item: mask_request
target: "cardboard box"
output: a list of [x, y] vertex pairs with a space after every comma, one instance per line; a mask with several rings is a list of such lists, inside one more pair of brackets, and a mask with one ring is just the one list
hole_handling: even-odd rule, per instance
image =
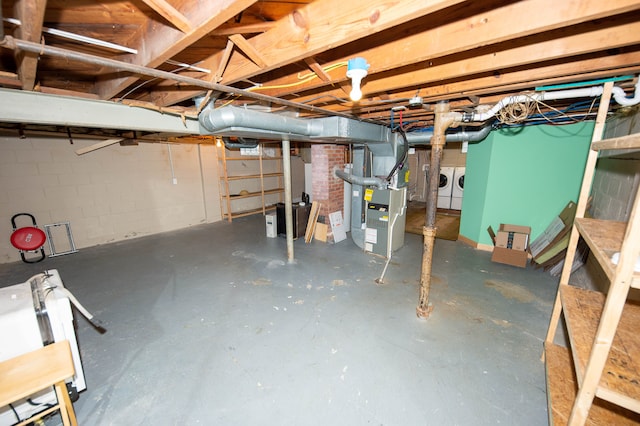
[[524, 268], [527, 264], [529, 252], [529, 238], [531, 230], [530, 227], [524, 226], [505, 224], [501, 224], [497, 236], [490, 226], [488, 230], [494, 244], [494, 248], [491, 260], [494, 262], [506, 264]]

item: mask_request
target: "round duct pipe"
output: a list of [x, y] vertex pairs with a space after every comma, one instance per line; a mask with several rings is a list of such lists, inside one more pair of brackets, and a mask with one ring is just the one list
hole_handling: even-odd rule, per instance
[[316, 129], [313, 120], [296, 118], [283, 115], [230, 106], [224, 108], [205, 110], [200, 114], [199, 119], [200, 124], [207, 130], [214, 133], [233, 127], [242, 127], [277, 132], [307, 136], [311, 136], [319, 134], [322, 129]]
[[222, 137], [224, 144], [226, 148], [253, 148], [257, 147], [258, 143], [258, 139], [238, 137], [237, 138], [227, 137]]

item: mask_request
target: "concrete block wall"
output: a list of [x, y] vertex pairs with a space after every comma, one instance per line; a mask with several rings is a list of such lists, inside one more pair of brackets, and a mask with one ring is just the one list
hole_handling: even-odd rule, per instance
[[[74, 140], [73, 146], [68, 139], [57, 138], [29, 137], [0, 137], [0, 264], [20, 260], [19, 252], [11, 246], [9, 239], [12, 231], [10, 219], [15, 213], [33, 213], [41, 229], [47, 224], [70, 221], [76, 247], [81, 248], [177, 229], [202, 223], [220, 220], [216, 154], [215, 147], [203, 145], [171, 145], [171, 159], [177, 184], [173, 184], [169, 148], [167, 144], [141, 144], [137, 146], [114, 145], [79, 156], [74, 153], [77, 149], [95, 144], [97, 140]], [[28, 219], [24, 217], [17, 223], [18, 227], [30, 225]], [[48, 255], [48, 244], [44, 248]]]
[[[598, 160], [592, 188], [592, 199], [591, 213], [594, 218], [623, 221], [628, 220], [632, 205], [640, 180], [640, 160], [637, 154], [632, 156], [624, 155], [613, 157], [603, 157]], [[611, 117], [607, 123], [604, 138], [618, 137], [640, 132], [640, 113], [636, 112], [626, 116]]]
[[591, 212], [592, 216], [602, 219], [624, 221], [628, 220], [632, 205], [631, 201], [634, 199], [637, 188], [640, 175], [640, 161], [636, 161], [620, 159], [608, 158], [599, 160], [597, 171], [594, 177], [592, 192], [594, 197]]

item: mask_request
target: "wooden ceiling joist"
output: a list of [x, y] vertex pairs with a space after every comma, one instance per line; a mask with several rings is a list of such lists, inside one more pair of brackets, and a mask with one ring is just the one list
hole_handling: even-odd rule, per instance
[[[15, 37], [24, 40], [34, 42], [39, 42], [41, 38], [46, 0], [21, 0], [14, 3], [14, 10], [15, 18], [19, 20], [21, 24], [15, 31]], [[35, 86], [37, 66], [38, 66], [38, 54], [16, 51], [15, 56], [17, 67], [17, 73], [20, 79], [23, 90], [32, 90]]]
[[268, 68], [268, 64], [263, 56], [253, 45], [240, 34], [234, 34], [228, 37], [234, 44], [240, 50], [252, 61], [259, 67], [262, 69]]
[[[497, 97], [503, 97], [511, 93], [521, 91], [531, 87], [554, 84], [562, 84], [577, 81], [585, 81], [622, 74], [634, 74], [640, 72], [640, 52], [632, 52], [623, 54], [593, 59], [587, 59], [570, 63], [537, 68], [534, 75], [528, 70], [509, 71], [495, 75], [464, 79], [460, 81], [444, 81], [434, 85], [421, 92], [425, 94], [423, 101], [430, 104], [441, 100], [464, 99], [473, 96], [481, 97], [481, 103], [487, 103], [487, 96], [496, 93], [504, 92]], [[383, 119], [389, 115], [389, 108], [383, 104], [369, 109], [380, 111], [371, 115], [364, 115], [365, 118], [378, 119]], [[410, 98], [416, 91], [396, 92], [397, 99]], [[323, 104], [324, 109], [339, 109], [341, 107]], [[578, 74], [575, 69], [583, 69]]]
[[[344, 0], [324, 0], [314, 2], [297, 10], [285, 18], [278, 21], [272, 29], [251, 39], [253, 47], [262, 54], [271, 69], [293, 63], [326, 50], [329, 46], [334, 47], [368, 36], [398, 24], [462, 2], [462, 0], [428, 0], [405, 2], [389, 2], [385, 0], [371, 0], [365, 5], [359, 2], [344, 2]], [[223, 81], [227, 84], [250, 78], [259, 72], [266, 71], [249, 62], [240, 55], [232, 55]]]
[[213, 36], [229, 36], [235, 34], [254, 34], [263, 33], [273, 28], [275, 24], [275, 21], [261, 23], [242, 25], [235, 25], [231, 27], [227, 28], [220, 28], [215, 30], [210, 34]]
[[[189, 33], [185, 34], [170, 27], [157, 28], [150, 26], [145, 29], [134, 44], [139, 54], [130, 59], [130, 63], [154, 68], [171, 58], [208, 34], [215, 29], [241, 12], [258, 0], [237, 0], [230, 2], [223, 0], [212, 0], [204, 2], [196, 0], [184, 1], [182, 9], [185, 15], [190, 17], [192, 29]], [[102, 99], [111, 99], [139, 79], [135, 75], [119, 78], [104, 80], [96, 85], [96, 91]]]
[[[532, 0], [512, 1], [490, 0], [407, 0], [403, 2], [382, 0], [267, 0], [162, 0], [74, 1], [17, 0], [5, 6], [5, 15], [22, 20], [23, 27], [13, 27], [0, 52], [0, 87], [84, 97], [142, 102], [165, 112], [166, 107], [181, 109], [186, 114], [198, 113], [191, 99], [217, 86], [229, 96], [210, 91], [218, 106], [229, 102], [247, 105], [258, 103], [284, 105], [307, 117], [331, 114], [388, 121], [392, 107], [408, 106], [408, 100], [419, 94], [424, 104], [446, 99], [455, 108], [468, 109], [518, 91], [533, 90], [535, 82], [576, 82], [597, 76], [604, 77], [640, 72], [640, 3], [636, 0]], [[365, 98], [356, 104], [348, 99], [351, 82], [346, 76], [347, 60], [362, 56], [370, 66], [362, 85]], [[48, 27], [131, 48], [127, 51], [99, 48], [74, 39], [47, 36], [41, 46], [42, 20]], [[77, 61], [76, 52], [110, 60], [108, 67], [92, 66]], [[431, 120], [433, 113], [415, 103], [404, 115], [419, 120]], [[10, 44], [21, 39], [30, 46], [15, 57]], [[195, 64], [212, 72], [206, 74], [187, 69], [180, 64]], [[69, 56], [42, 54], [51, 47], [70, 52]], [[172, 61], [181, 65], [178, 69], [164, 64]], [[631, 91], [629, 81], [620, 83], [626, 90]], [[246, 84], [255, 85], [245, 93]], [[105, 139], [121, 135], [106, 134]]]
[[[375, 73], [387, 73], [392, 70], [463, 52], [467, 52], [484, 46], [497, 44], [514, 37], [521, 38], [595, 20], [611, 14], [616, 15], [640, 8], [640, 3], [633, 0], [622, 0], [614, 2], [602, 2], [598, 0], [586, 0], [579, 2], [564, 2], [556, 14], [548, 14], [548, 10], [557, 10], [557, 0], [531, 0], [506, 5], [469, 18], [443, 25], [407, 36], [401, 39], [359, 52], [358, 56], [364, 56], [370, 64], [368, 82], [373, 82]], [[323, 88], [327, 83], [320, 80], [313, 80], [301, 85], [290, 86], [298, 80], [297, 73], [270, 81], [268, 85], [282, 88], [261, 92], [273, 96], [287, 96], [307, 90]], [[257, 66], [233, 54], [227, 66], [223, 81], [227, 84], [254, 76], [258, 71]], [[291, 19], [279, 21], [273, 30], [252, 38], [253, 45], [272, 51], [276, 36], [272, 32], [284, 25], [290, 25]], [[389, 77], [386, 81], [393, 80], [407, 87], [418, 78], [409, 73], [410, 80], [406, 80], [407, 75], [401, 75], [397, 78]], [[173, 93], [163, 101], [170, 103], [179, 101], [181, 97], [188, 94]], [[285, 58], [286, 52], [278, 50], [278, 65], [293, 62]], [[523, 22], [515, 29], [510, 23], [517, 21], [523, 14], [532, 18]], [[341, 74], [342, 79], [334, 77], [333, 82], [346, 80], [346, 75]], [[316, 4], [325, 4], [325, 0], [309, 4], [306, 9]], [[468, 73], [478, 73], [472, 67], [467, 65]], [[531, 55], [532, 63], [540, 59], [537, 55]], [[347, 61], [351, 57], [341, 57], [335, 61]], [[328, 35], [325, 42], [336, 41]], [[273, 40], [269, 44], [261, 40]], [[342, 94], [331, 93], [335, 96], [342, 96]], [[369, 89], [371, 93], [378, 89]], [[306, 14], [300, 11], [301, 16]], [[269, 56], [268, 51], [264, 56]]]
[[[371, 35], [397, 25], [417, 18], [464, 2], [464, 0], [422, 0], [402, 2], [389, 2], [385, 0], [369, 0], [364, 4], [360, 2], [345, 2], [341, 0], [318, 0], [299, 9], [282, 19], [278, 20], [270, 30], [251, 39], [253, 48], [259, 51], [269, 67], [265, 68], [260, 67], [240, 53], [236, 52], [230, 57], [221, 83], [229, 85], [252, 77], [259, 73], [294, 63], [321, 52]], [[196, 94], [192, 92], [170, 94], [163, 100], [168, 103], [177, 103]], [[218, 52], [209, 59], [212, 63], [221, 63], [223, 52]]]
[[[588, 33], [566, 37], [538, 43], [532, 46], [522, 46], [498, 51], [450, 62], [440, 63], [436, 61], [432, 64], [421, 69], [415, 69], [388, 77], [375, 78], [375, 73], [363, 81], [363, 94], [373, 94], [391, 89], [401, 89], [405, 87], [426, 86], [434, 85], [443, 80], [443, 75], [448, 79], [456, 79], [475, 74], [480, 74], [528, 65], [533, 63], [543, 56], [550, 61], [587, 54], [593, 51], [599, 46], [605, 44], [619, 48], [637, 43], [637, 36], [640, 32], [640, 21], [615, 27], [596, 30]], [[578, 74], [586, 71], [577, 64], [573, 64], [573, 73]], [[282, 96], [287, 95], [283, 91], [275, 92], [266, 91], [271, 96]], [[340, 96], [339, 91], [334, 90], [325, 93], [336, 96]], [[296, 100], [303, 102], [314, 95], [308, 95]]]
[[[472, 18], [438, 27], [371, 49], [360, 52], [359, 55], [365, 57], [371, 65], [365, 85], [375, 80], [375, 74], [430, 61], [436, 64], [443, 64], [440, 58], [503, 42], [513, 32], [512, 25], [507, 25], [525, 12], [522, 3], [515, 3]], [[640, 9], [640, 3], [631, 1], [603, 3], [597, 0], [583, 0], [582, 4], [593, 3], [593, 8], [587, 8], [588, 12], [574, 4], [573, 8], [565, 8], [563, 15], [542, 13], [518, 27], [517, 34], [522, 37], [564, 27], [567, 20], [575, 24], [589, 22], [602, 16], [607, 13], [617, 13], [628, 10], [633, 2]], [[508, 55], [502, 55], [501, 50], [496, 51], [480, 59], [474, 58], [465, 59], [459, 62], [471, 74], [486, 71], [496, 60], [495, 56], [506, 56], [503, 60], [509, 61]], [[386, 78], [384, 82], [395, 81], [397, 87], [415, 86], [423, 78], [413, 70], [408, 73]], [[582, 51], [597, 48], [603, 45], [603, 37], [614, 38], [615, 34], [603, 34], [610, 30], [605, 30], [597, 36], [590, 36], [589, 42], [583, 42]], [[554, 7], [556, 0], [532, 0], [525, 3], [535, 11], [547, 11]], [[529, 51], [533, 48], [538, 53], [529, 55], [529, 64], [547, 56], [547, 52], [534, 46], [524, 46], [520, 51]], [[312, 81], [301, 87], [296, 87], [296, 91], [319, 88], [323, 85], [317, 81]], [[290, 75], [270, 83], [283, 86], [296, 79], [296, 75]], [[281, 89], [265, 92], [272, 96], [286, 96], [294, 92], [288, 89]], [[627, 41], [621, 44], [638, 42], [637, 33], [622, 35]], [[561, 49], [565, 39], [559, 39], [558, 43], [550, 41], [548, 45], [554, 45], [553, 53]], [[442, 71], [439, 78], [451, 75], [447, 72]], [[369, 92], [379, 92], [378, 88], [368, 88]], [[570, 40], [580, 40], [581, 36], [577, 35]], [[601, 39], [594, 44], [590, 42], [598, 37]], [[496, 68], [514, 65], [500, 64]], [[344, 57], [337, 60], [346, 61], [349, 57]], [[578, 48], [573, 41], [573, 50]], [[420, 46], [430, 46], [426, 50]], [[528, 55], [521, 53], [519, 57]], [[576, 53], [566, 53], [569, 56]], [[475, 61], [473, 66], [469, 61]]]
[[193, 29], [188, 19], [170, 4], [164, 0], [144, 0], [142, 1], [163, 17], [169, 22], [185, 34], [191, 32]]
[[217, 70], [214, 76], [215, 82], [217, 83], [221, 81], [230, 57], [233, 51], [234, 45], [233, 40], [229, 39], [221, 57], [218, 66]]
[[304, 61], [307, 65], [317, 76], [322, 81], [327, 83], [331, 82], [331, 77], [318, 63], [313, 57], [309, 57], [304, 59]]

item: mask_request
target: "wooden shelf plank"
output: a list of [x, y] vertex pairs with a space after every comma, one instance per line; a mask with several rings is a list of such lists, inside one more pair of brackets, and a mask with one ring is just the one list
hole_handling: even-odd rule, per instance
[[[255, 156], [245, 156], [241, 157], [226, 157], [226, 161], [235, 161], [254, 160], [260, 160], [261, 157]], [[262, 157], [262, 160], [282, 160], [283, 157], [279, 156], [275, 157]]]
[[[604, 368], [596, 396], [605, 399], [640, 413], [640, 356], [640, 340], [637, 333], [638, 324], [640, 324], [640, 305], [633, 302], [626, 302], [609, 355], [608, 360]], [[562, 304], [570, 339], [579, 383], [581, 382], [594, 342], [605, 300], [605, 296], [601, 293], [583, 289], [568, 285], [562, 285], [561, 290]]]
[[[229, 199], [233, 200], [260, 196], [262, 195], [262, 192], [258, 191], [256, 192], [252, 192], [242, 195], [231, 195], [230, 194]], [[282, 188], [274, 188], [273, 189], [265, 190], [263, 195], [276, 194], [283, 192], [285, 190]]]
[[[262, 207], [261, 207], [254, 209], [235, 212], [231, 213], [231, 218], [235, 218], [247, 216], [262, 213], [263, 211]], [[265, 210], [268, 211], [273, 210], [277, 207], [274, 205], [270, 206], [265, 206]], [[225, 212], [224, 217], [224, 218], [228, 218], [230, 214], [226, 213]]]
[[[587, 243], [593, 254], [609, 279], [613, 280], [615, 273], [616, 265], [611, 261], [611, 257], [615, 252], [620, 252], [624, 238], [627, 222], [622, 222], [608, 221], [589, 218], [576, 218], [575, 223], [581, 235]], [[640, 288], [640, 273], [635, 272], [633, 278], [631, 286], [635, 288]]]
[[595, 142], [591, 145], [591, 148], [596, 151], [614, 149], [640, 149], [640, 133], [633, 134], [620, 137], [607, 139], [601, 141]]
[[[250, 175], [244, 175], [228, 176], [226, 180], [230, 181], [249, 179], [260, 179], [262, 175], [258, 174], [254, 174]], [[275, 172], [273, 173], [266, 173], [262, 174], [263, 178], [282, 177], [284, 174], [281, 172]], [[220, 179], [224, 179], [223, 175]]]
[[[545, 343], [545, 360], [548, 404], [549, 408], [549, 424], [553, 426], [567, 425], [572, 407], [577, 391], [577, 382], [572, 365], [571, 355], [568, 349], [551, 343]], [[606, 401], [595, 398], [586, 424], [590, 426], [603, 425], [637, 425], [640, 420], [640, 416]]]

